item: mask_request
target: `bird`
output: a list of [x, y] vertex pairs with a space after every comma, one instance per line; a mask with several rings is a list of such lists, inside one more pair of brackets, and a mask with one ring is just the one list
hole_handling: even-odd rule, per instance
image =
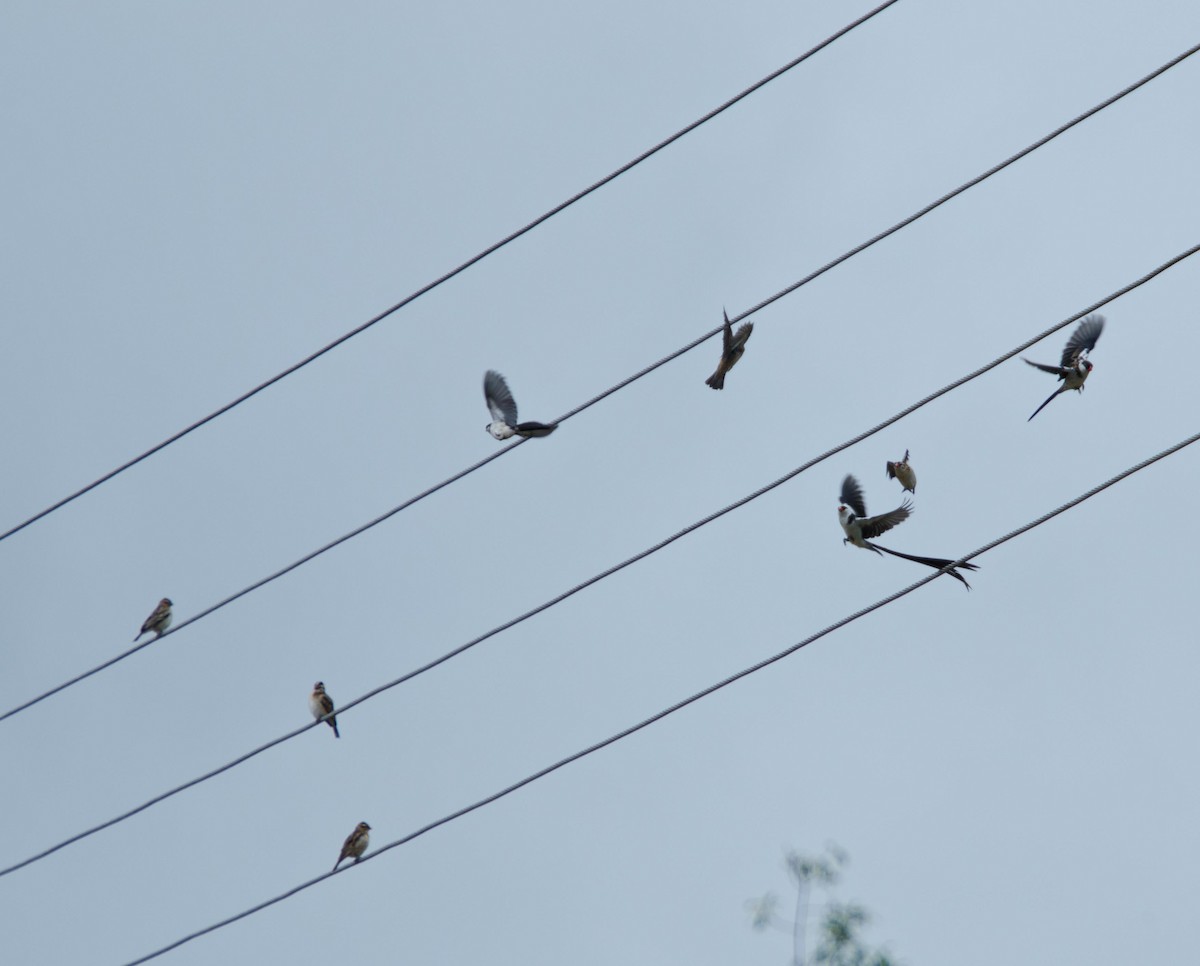
[[347, 858], [354, 858], [356, 864], [369, 845], [369, 832], [371, 828], [366, 822], [360, 822], [353, 831], [346, 839], [343, 845], [338, 859], [333, 868], [335, 872], [341, 863]]
[[753, 323], [747, 322], [742, 324], [735, 333], [732, 329], [732, 323], [723, 309], [724, 319], [722, 354], [714, 374], [706, 380], [706, 384], [715, 390], [722, 390], [724, 386], [725, 376], [741, 358], [745, 350], [745, 345], [753, 331]]
[[516, 403], [502, 375], [494, 370], [485, 371], [483, 384], [486, 402], [493, 421], [484, 428], [497, 440], [504, 440], [516, 435], [524, 437], [546, 437], [557, 428], [557, 423], [548, 424], [537, 422], [518, 422], [518, 412]]
[[[913, 511], [912, 503], [906, 499], [898, 508], [887, 513], [868, 518], [861, 488], [853, 475], [847, 475], [843, 481], [838, 511], [839, 521], [846, 536], [843, 542], [880, 553], [885, 553], [922, 564], [939, 570], [953, 563], [952, 559], [923, 557], [906, 554], [883, 547], [869, 541], [898, 525], [908, 518]], [[945, 572], [959, 581], [970, 591], [970, 585], [958, 571], [952, 568]], [[978, 570], [977, 565], [968, 562], [956, 565], [969, 570]]]
[[903, 459], [895, 462], [891, 461], [886, 461], [886, 473], [888, 477], [897, 479], [901, 484], [903, 489], [915, 494], [916, 476], [915, 472], [909, 464], [909, 451], [906, 449]]
[[1041, 410], [1060, 394], [1069, 390], [1082, 391], [1085, 382], [1094, 367], [1092, 362], [1085, 357], [1095, 346], [1102, 332], [1105, 322], [1104, 315], [1093, 314], [1084, 318], [1068, 340], [1063, 350], [1059, 366], [1045, 365], [1021, 357], [1028, 364], [1044, 372], [1055, 375], [1063, 382], [1034, 412], [1027, 421], [1031, 421]]
[[334, 703], [326, 692], [323, 682], [317, 681], [309, 698], [310, 709], [313, 715], [318, 721], [324, 719], [333, 730], [336, 738], [340, 738], [334, 711]]
[[164, 633], [170, 625], [172, 620], [172, 601], [164, 597], [144, 622], [139, 633], [133, 640], [135, 642], [146, 633], [155, 632], [155, 640]]

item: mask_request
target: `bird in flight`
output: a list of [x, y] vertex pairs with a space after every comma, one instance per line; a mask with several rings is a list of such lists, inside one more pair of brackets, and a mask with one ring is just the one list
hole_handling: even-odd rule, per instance
[[309, 703], [311, 712], [317, 720], [324, 719], [333, 730], [336, 738], [340, 738], [334, 711], [334, 704], [330, 696], [326, 692], [323, 682], [317, 681], [310, 696]]
[[537, 422], [518, 422], [518, 412], [516, 403], [502, 375], [494, 370], [485, 371], [483, 384], [486, 402], [493, 421], [484, 428], [497, 440], [504, 440], [516, 435], [524, 437], [540, 437], [547, 436], [557, 428], [558, 423], [548, 424]]
[[895, 462], [891, 461], [886, 461], [886, 473], [888, 477], [898, 479], [903, 489], [915, 494], [916, 476], [915, 472], [909, 464], [909, 451], [906, 449], [903, 459]]
[[744, 323], [734, 332], [727, 314], [723, 309], [724, 321], [722, 354], [715, 372], [706, 380], [706, 384], [716, 390], [722, 390], [724, 386], [725, 376], [741, 358], [745, 350], [745, 345], [753, 331], [753, 324], [749, 322]]
[[369, 844], [369, 832], [371, 828], [366, 822], [360, 822], [344, 842], [338, 860], [333, 869], [334, 872], [345, 858], [353, 858], [357, 864]]
[[1069, 390], [1082, 391], [1085, 382], [1094, 367], [1086, 356], [1096, 345], [1105, 324], [1104, 316], [1093, 314], [1084, 318], [1068, 340], [1062, 354], [1059, 366], [1040, 364], [1021, 357], [1028, 364], [1044, 372], [1055, 375], [1063, 382], [1034, 412], [1027, 421], [1031, 421], [1041, 410], [1060, 394]]
[[[912, 505], [907, 499], [896, 509], [884, 514], [868, 518], [861, 488], [853, 475], [847, 475], [843, 481], [841, 491], [841, 504], [838, 508], [839, 521], [846, 535], [843, 542], [880, 553], [885, 553], [922, 564], [939, 570], [954, 562], [950, 559], [924, 557], [911, 555], [892, 550], [871, 542], [875, 538], [898, 525], [908, 518], [913, 511]], [[971, 586], [956, 569], [952, 568], [945, 572], [959, 581], [969, 590]], [[956, 565], [969, 570], [978, 570], [977, 565], [968, 562]]]
[[164, 633], [170, 625], [172, 620], [172, 601], [167, 598], [163, 598], [143, 624], [139, 633], [135, 638], [134, 642], [147, 633], [154, 632], [156, 639]]

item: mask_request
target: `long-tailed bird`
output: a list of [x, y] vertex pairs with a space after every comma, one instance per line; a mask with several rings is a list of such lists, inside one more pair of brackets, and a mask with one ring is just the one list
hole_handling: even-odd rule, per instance
[[344, 842], [337, 862], [333, 868], [334, 872], [345, 858], [353, 858], [357, 863], [369, 845], [369, 832], [371, 828], [366, 822], [360, 822]]
[[315, 719], [320, 720], [324, 719], [334, 732], [336, 738], [340, 738], [334, 711], [334, 704], [331, 697], [326, 693], [324, 683], [319, 681], [315, 684], [309, 700], [310, 709]]
[[541, 437], [549, 435], [557, 428], [558, 423], [548, 424], [537, 422], [518, 422], [518, 412], [516, 403], [502, 375], [494, 370], [485, 371], [483, 384], [486, 402], [493, 421], [484, 428], [497, 440], [504, 440], [516, 435], [524, 437]]
[[1031, 421], [1041, 410], [1060, 394], [1069, 390], [1082, 391], [1085, 382], [1094, 367], [1085, 356], [1094, 348], [1106, 322], [1102, 315], [1093, 314], [1084, 318], [1068, 340], [1062, 354], [1059, 366], [1043, 365], [1021, 357], [1028, 364], [1044, 372], [1055, 375], [1062, 381], [1062, 385], [1034, 411], [1027, 421]]
[[163, 598], [142, 625], [141, 629], [134, 642], [144, 635], [151, 632], [155, 633], [155, 638], [161, 637], [171, 624], [172, 620], [172, 601], [167, 598]]
[[906, 449], [903, 459], [895, 462], [891, 461], [886, 461], [886, 471], [888, 478], [896, 478], [901, 484], [903, 489], [915, 494], [916, 476], [915, 472], [909, 464], [909, 451]]
[[[841, 491], [841, 504], [838, 508], [839, 521], [845, 533], [844, 543], [851, 543], [858, 547], [892, 555], [928, 566], [939, 570], [955, 561], [951, 559], [933, 558], [910, 555], [889, 549], [870, 542], [871, 538], [881, 535], [906, 520], [913, 511], [912, 505], [907, 499], [895, 510], [873, 517], [868, 517], [861, 488], [853, 475], [847, 475], [843, 481]], [[952, 568], [947, 573], [961, 582], [969, 591], [970, 585], [960, 573]], [[978, 570], [977, 565], [968, 562], [957, 565], [965, 569]]]
[[722, 354], [715, 372], [706, 380], [706, 384], [716, 390], [723, 390], [725, 376], [741, 358], [745, 350], [745, 345], [753, 331], [753, 323], [744, 322], [734, 333], [727, 313], [723, 309], [724, 319]]

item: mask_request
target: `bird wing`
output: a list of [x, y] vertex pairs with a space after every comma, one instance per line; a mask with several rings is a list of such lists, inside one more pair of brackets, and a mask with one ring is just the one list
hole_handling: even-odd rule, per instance
[[511, 427], [516, 425], [518, 420], [516, 403], [502, 375], [494, 370], [488, 370], [485, 374], [483, 383], [486, 403], [493, 419], [497, 421], [502, 421]]
[[851, 508], [859, 519], [866, 518], [865, 502], [860, 484], [853, 475], [848, 474], [843, 480], [840, 498], [841, 503]]
[[[734, 334], [732, 340], [732, 348], [743, 348], [753, 330], [753, 323], [747, 322], [741, 325]], [[727, 343], [726, 348], [726, 352], [730, 351], [731, 346]]]
[[1062, 354], [1061, 363], [1062, 367], [1075, 367], [1084, 354], [1094, 349], [1105, 323], [1104, 315], [1094, 314], [1086, 317], [1080, 324], [1067, 342]]
[[723, 338], [722, 354], [726, 355], [731, 351], [733, 340], [732, 325], [725, 310], [723, 310], [724, 319]]
[[1060, 378], [1065, 378], [1066, 374], [1065, 368], [1057, 366], [1046, 365], [1037, 363], [1022, 357], [1022, 361], [1044, 372], [1058, 376]]
[[860, 520], [861, 531], [864, 538], [869, 539], [877, 537], [898, 525], [908, 518], [912, 512], [912, 504], [906, 500], [901, 506], [885, 514]]

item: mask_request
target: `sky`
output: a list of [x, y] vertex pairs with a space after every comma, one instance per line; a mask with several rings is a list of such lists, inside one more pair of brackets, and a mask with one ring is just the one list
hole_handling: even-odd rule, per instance
[[[971, 592], [943, 577], [663, 721], [503, 799], [161, 958], [162, 963], [409, 962], [786, 964], [788, 936], [753, 932], [745, 901], [770, 890], [790, 896], [783, 855], [836, 843], [851, 856], [838, 896], [874, 914], [866, 938], [910, 965], [1187, 961], [1200, 842], [1194, 584], [1199, 447], [1188, 448], [978, 559]], [[328, 4], [11, 2], [0, 11], [3, 385], [4, 531], [384, 310], [800, 54], [869, 9], [870, 3]], [[807, 275], [1183, 52], [1200, 38], [1200, 7], [1191, 2], [900, 3], [579, 204], [204, 428], [0, 544], [0, 711], [120, 653], [163, 595], [182, 621], [505, 446], [484, 433], [483, 371], [503, 372], [526, 419], [551, 420]], [[1198, 55], [935, 212], [753, 315], [754, 334], [722, 393], [704, 386], [720, 351], [716, 338], [344, 545], [0, 725], [0, 865], [7, 866], [310, 721], [306, 697], [317, 679], [342, 704], [468, 641], [720, 509], [1086, 308], [1200, 241]], [[1200, 388], [1174, 364], [1199, 354], [1200, 255], [1109, 304], [1089, 383], [1026, 420], [1056, 383], [1015, 358], [667, 548], [339, 718], [340, 741], [324, 725], [109, 829], [0, 879], [0, 925], [12, 963], [122, 964], [327, 871], [359, 820], [380, 847], [636, 722], [926, 576], [926, 568], [843, 545], [836, 514], [841, 477], [856, 474], [873, 514], [902, 500], [883, 465], [910, 450], [918, 477], [914, 516], [879, 542], [907, 553], [952, 557], [971, 552], [1197, 431]], [[1025, 353], [1054, 363], [1074, 324]]]

